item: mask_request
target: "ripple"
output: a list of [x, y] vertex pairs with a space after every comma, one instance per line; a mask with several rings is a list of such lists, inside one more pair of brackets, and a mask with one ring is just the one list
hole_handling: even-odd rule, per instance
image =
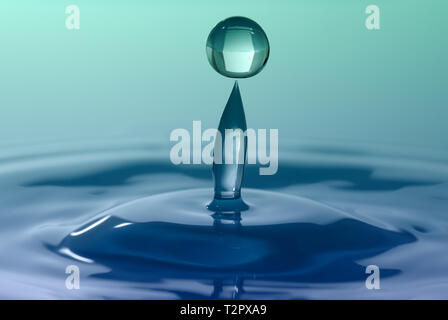
[[[258, 176], [258, 166], [248, 166], [242, 191], [249, 210], [208, 211], [207, 206], [212, 198], [211, 169], [207, 166], [173, 166], [167, 159], [168, 150], [160, 144], [149, 144], [143, 139], [111, 141], [56, 141], [29, 146], [12, 144], [0, 153], [0, 184], [2, 191], [0, 202], [0, 281], [0, 298], [71, 298], [74, 294], [65, 289], [65, 266], [76, 263], [81, 269], [82, 290], [76, 293], [79, 298], [229, 298], [233, 299], [292, 298], [446, 298], [448, 290], [446, 243], [448, 239], [448, 170], [446, 153], [439, 151], [400, 148], [365, 144], [303, 142], [302, 146], [283, 147], [277, 175]], [[365, 289], [365, 267], [371, 263], [381, 268], [381, 291], [374, 292]]]
[[[108, 210], [101, 216], [85, 224], [65, 237], [52, 251], [72, 257], [76, 254], [80, 261], [89, 260], [107, 266], [111, 271], [101, 277], [125, 280], [147, 281], [145, 270], [152, 270], [151, 279], [156, 272], [161, 276], [202, 278], [211, 276], [249, 278], [315, 282], [343, 282], [365, 278], [364, 269], [355, 261], [373, 256], [398, 246], [416, 241], [415, 237], [407, 232], [394, 232], [375, 227], [358, 220], [346, 213], [308, 199], [271, 192], [245, 189], [244, 196], [250, 208], [246, 211], [233, 213], [209, 212], [205, 206], [213, 194], [208, 188], [167, 193], [144, 198]], [[385, 269], [382, 276], [396, 275], [399, 271]], [[129, 268], [133, 269], [133, 275], [129, 275]]]

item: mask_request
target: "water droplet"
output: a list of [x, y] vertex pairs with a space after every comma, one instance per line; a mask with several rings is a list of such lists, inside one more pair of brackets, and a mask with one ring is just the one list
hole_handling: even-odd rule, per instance
[[268, 60], [269, 54], [269, 43], [266, 35], [262, 28], [253, 20], [243, 17], [230, 17], [217, 24], [210, 33], [207, 42], [206, 50], [208, 59], [213, 68], [219, 73], [224, 76], [234, 78], [247, 78], [253, 76], [261, 71]]

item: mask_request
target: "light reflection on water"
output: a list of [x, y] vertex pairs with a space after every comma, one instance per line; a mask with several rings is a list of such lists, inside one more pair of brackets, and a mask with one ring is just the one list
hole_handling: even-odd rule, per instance
[[[243, 196], [251, 209], [232, 216], [207, 211], [206, 206], [211, 201], [211, 169], [206, 166], [174, 166], [169, 161], [166, 145], [136, 140], [62, 142], [4, 147], [0, 155], [0, 168], [2, 195], [0, 202], [0, 298], [146, 298], [150, 299], [209, 298], [251, 299], [266, 298], [448, 298], [448, 257], [445, 250], [448, 237], [448, 155], [440, 151], [372, 145], [312, 141], [281, 148], [278, 173], [273, 176], [259, 176], [257, 167], [249, 166], [245, 173]], [[371, 292], [365, 288], [365, 265], [376, 264], [381, 268], [381, 290]], [[72, 263], [81, 268], [81, 289], [69, 291], [65, 287], [65, 267]]]

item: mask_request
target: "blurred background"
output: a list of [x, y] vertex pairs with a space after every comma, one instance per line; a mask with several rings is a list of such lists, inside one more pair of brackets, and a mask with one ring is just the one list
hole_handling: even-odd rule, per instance
[[[0, 136], [3, 143], [28, 142], [38, 139], [60, 140], [99, 137], [137, 137], [169, 144], [169, 133], [176, 128], [191, 128], [192, 120], [203, 120], [203, 127], [216, 127], [234, 81], [218, 74], [209, 66], [205, 53], [205, 43], [209, 32], [219, 21], [234, 15], [246, 16], [258, 22], [267, 33], [271, 46], [271, 56], [265, 69], [257, 76], [239, 81], [249, 128], [279, 128], [280, 144], [288, 140], [297, 141], [303, 138], [352, 140], [360, 142], [426, 147], [433, 149], [444, 149], [448, 146], [447, 107], [447, 41], [444, 17], [448, 7], [447, 1], [383, 0], [353, 0], [207, 1], [79, 0], [73, 2], [61, 1], [7, 1], [0, 3]], [[81, 30], [68, 30], [65, 26], [65, 8], [72, 3], [80, 7]], [[371, 4], [377, 5], [381, 11], [381, 30], [367, 30], [365, 8]]]

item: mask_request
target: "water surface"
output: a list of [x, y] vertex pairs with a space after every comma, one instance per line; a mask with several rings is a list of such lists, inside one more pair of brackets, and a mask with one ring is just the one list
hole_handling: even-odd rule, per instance
[[[68, 298], [205, 299], [211, 298], [244, 299], [273, 299], [356, 298], [367, 299], [448, 298], [448, 256], [445, 251], [448, 235], [448, 154], [442, 151], [401, 146], [337, 141], [307, 140], [282, 146], [278, 174], [271, 176], [259, 176], [257, 166], [248, 165], [241, 194], [250, 209], [228, 214], [206, 210], [213, 195], [211, 168], [205, 165], [175, 166], [170, 163], [168, 144], [138, 139], [53, 141], [4, 145], [0, 154], [0, 262], [0, 298]], [[371, 264], [378, 265], [381, 271], [381, 290], [365, 289], [365, 267]], [[67, 290], [65, 268], [73, 263], [81, 270], [81, 290]]]

